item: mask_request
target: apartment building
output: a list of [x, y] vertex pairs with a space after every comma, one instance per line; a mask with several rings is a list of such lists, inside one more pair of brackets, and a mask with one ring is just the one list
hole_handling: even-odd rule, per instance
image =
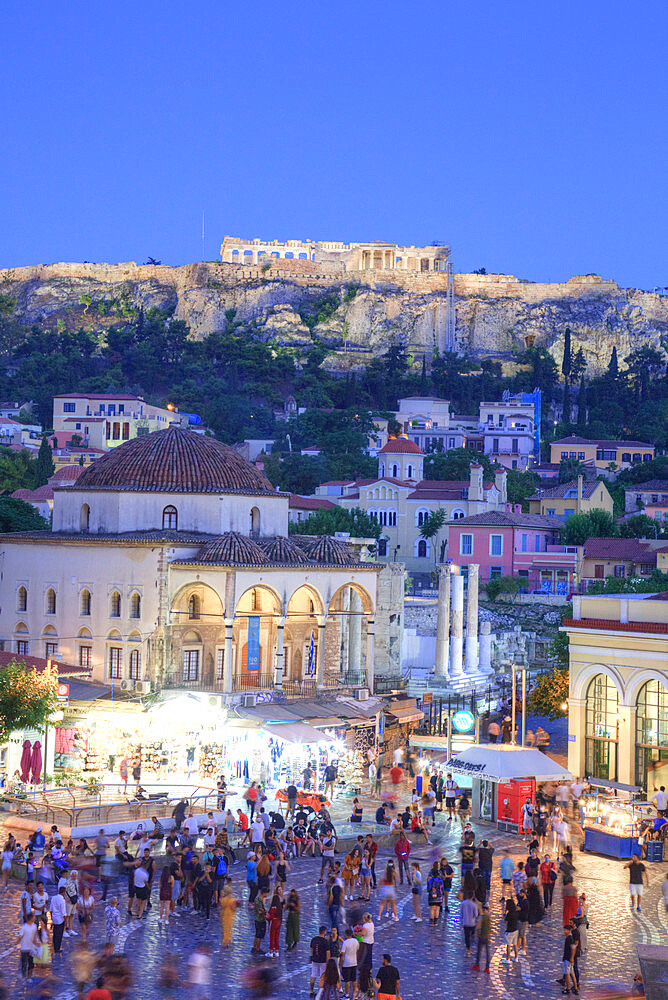
[[194, 430], [203, 429], [201, 420], [197, 414], [183, 414], [171, 406], [165, 408], [146, 403], [142, 397], [130, 394], [102, 393], [98, 394], [70, 393], [54, 396], [54, 410], [53, 423], [56, 434], [65, 434], [85, 447], [106, 451], [142, 434], [165, 429], [172, 424], [182, 424]]

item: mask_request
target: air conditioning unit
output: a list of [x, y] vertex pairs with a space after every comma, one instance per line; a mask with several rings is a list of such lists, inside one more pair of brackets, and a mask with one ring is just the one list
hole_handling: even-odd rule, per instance
[[151, 687], [151, 681], [145, 681], [139, 680], [135, 682], [134, 689], [137, 694], [142, 695], [146, 695], [150, 693]]
[[360, 688], [355, 690], [354, 695], [356, 700], [361, 701], [365, 701], [369, 699], [369, 692], [368, 688]]
[[244, 694], [242, 698], [242, 707], [254, 707], [256, 704], [256, 694]]
[[122, 679], [120, 683], [120, 687], [121, 691], [133, 691], [135, 687], [135, 681], [128, 679]]

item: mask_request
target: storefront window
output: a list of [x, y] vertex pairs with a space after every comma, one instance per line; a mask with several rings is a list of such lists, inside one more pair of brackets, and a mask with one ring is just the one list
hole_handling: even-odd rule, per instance
[[[668, 691], [658, 680], [651, 680], [642, 687], [638, 695], [636, 705], [636, 784], [647, 789], [657, 787], [664, 783], [665, 774], [660, 765], [660, 761], [668, 761]], [[652, 774], [656, 769], [663, 777], [653, 780]]]
[[588, 776], [617, 781], [618, 705], [618, 693], [614, 682], [604, 674], [598, 674], [593, 678], [588, 687], [586, 701], [585, 750], [586, 758], [586, 772]]

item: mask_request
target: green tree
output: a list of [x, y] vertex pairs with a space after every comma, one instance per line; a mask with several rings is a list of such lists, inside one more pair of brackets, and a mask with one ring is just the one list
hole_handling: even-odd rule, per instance
[[58, 705], [57, 692], [57, 671], [38, 671], [27, 667], [25, 661], [15, 657], [8, 665], [0, 670], [0, 743], [6, 743], [15, 731], [23, 729], [36, 729], [41, 730]]
[[619, 375], [618, 358], [616, 346], [613, 346], [606, 374], [608, 382], [617, 382]]
[[651, 518], [644, 514], [639, 514], [628, 518], [628, 520], [622, 521], [619, 526], [620, 536], [624, 538], [645, 538], [649, 539], [662, 537], [661, 525]]
[[561, 459], [559, 470], [558, 481], [561, 484], [573, 481], [580, 475], [584, 475], [586, 471], [584, 464], [576, 458]]
[[509, 576], [499, 576], [497, 577], [492, 577], [485, 585], [487, 596], [491, 601], [496, 602], [497, 598], [502, 594], [507, 594], [513, 601], [519, 592], [524, 582], [519, 577]]
[[527, 501], [530, 496], [534, 495], [541, 485], [541, 479], [537, 474], [530, 471], [522, 472], [515, 470], [508, 470], [507, 475], [507, 496], [508, 502], [515, 504], [522, 504], [523, 510], [528, 511], [528, 505]]
[[616, 537], [619, 533], [613, 516], [603, 509], [594, 508], [588, 513], [570, 515], [566, 520], [563, 531], [563, 540], [566, 545], [583, 545], [589, 537]]
[[2, 449], [0, 453], [0, 492], [11, 493], [18, 489], [33, 489], [35, 481], [36, 458], [28, 451], [13, 452]]
[[37, 457], [34, 475], [34, 482], [35, 488], [46, 484], [55, 471], [55, 467], [52, 456], [52, 451], [47, 437], [43, 436], [41, 442]]
[[555, 666], [551, 671], [540, 674], [533, 688], [528, 697], [528, 707], [530, 712], [553, 720], [566, 716], [568, 711], [567, 705], [569, 693], [569, 666]]
[[437, 537], [445, 522], [446, 518], [445, 510], [438, 508], [427, 515], [419, 529], [419, 533], [422, 538], [432, 542], [435, 564], [438, 560], [438, 556]]
[[49, 524], [30, 504], [20, 499], [1, 495], [0, 500], [0, 533], [12, 532], [48, 530]]
[[564, 379], [563, 404], [563, 414], [562, 419], [564, 424], [570, 424], [570, 395], [569, 390], [571, 378], [572, 364], [571, 341], [571, 329], [567, 327], [565, 331], [562, 364], [562, 372]]
[[353, 537], [379, 539], [381, 532], [381, 527], [376, 520], [372, 518], [359, 508], [348, 509], [338, 506], [334, 508], [322, 508], [309, 516], [306, 520], [289, 524], [289, 533], [313, 535], [333, 535], [337, 532], [348, 532]]
[[468, 481], [470, 474], [470, 463], [476, 463], [482, 465], [484, 475], [489, 478], [493, 478], [494, 470], [489, 458], [484, 454], [471, 449], [458, 448], [442, 453], [434, 453], [426, 455], [423, 465], [425, 479], [464, 481]]

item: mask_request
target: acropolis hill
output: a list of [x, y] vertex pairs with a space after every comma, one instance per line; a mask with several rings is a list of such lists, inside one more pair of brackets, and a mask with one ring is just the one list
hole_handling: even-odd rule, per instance
[[[81, 325], [102, 332], [111, 325], [123, 321], [118, 311], [89, 309], [89, 303], [120, 301], [145, 308], [173, 308], [176, 317], [186, 321], [195, 337], [225, 329], [231, 320], [247, 322], [259, 337], [304, 347], [316, 338], [337, 350], [326, 363], [340, 370], [360, 367], [395, 341], [403, 342], [419, 364], [422, 355], [452, 349], [476, 356], [511, 360], [513, 350], [542, 343], [561, 361], [564, 329], [571, 328], [573, 350], [582, 347], [591, 372], [605, 368], [614, 345], [621, 360], [633, 349], [668, 334], [668, 297], [636, 289], [622, 289], [613, 281], [593, 275], [573, 277], [564, 283], [540, 283], [501, 274], [452, 274], [447, 246], [401, 247], [391, 243], [321, 244], [308, 241], [266, 242], [225, 237], [221, 261], [181, 266], [89, 263], [61, 263], [0, 270], [0, 293], [14, 318], [26, 326], [38, 320], [55, 326], [60, 319], [73, 329]], [[311, 330], [301, 317], [317, 314], [322, 301], [330, 302], [324, 319]], [[448, 280], [454, 293], [454, 324], [446, 325]]]

